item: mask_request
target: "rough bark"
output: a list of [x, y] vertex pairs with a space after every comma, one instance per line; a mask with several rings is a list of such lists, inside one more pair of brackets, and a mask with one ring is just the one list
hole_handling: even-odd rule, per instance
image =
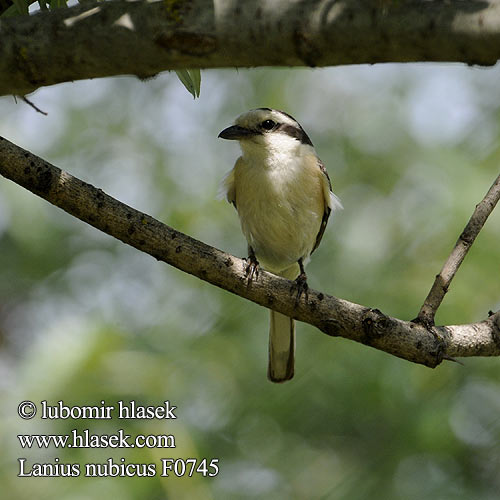
[[323, 66], [366, 63], [424, 61], [444, 61], [493, 66], [500, 57], [500, 0], [464, 0], [455, 2], [411, 0], [305, 0], [298, 2], [279, 0], [263, 2], [259, 0], [165, 0], [157, 2], [116, 0], [42, 12], [31, 16], [0, 19], [0, 95], [14, 94], [24, 95], [42, 86], [82, 79], [128, 74], [149, 77], [165, 70], [188, 68], [275, 66]]
[[245, 261], [196, 240], [120, 202], [95, 187], [76, 178], [29, 152], [0, 137], [0, 174], [22, 186], [81, 220], [137, 249], [210, 283], [259, 304], [313, 325], [328, 336], [341, 336], [367, 345], [413, 362], [435, 368], [443, 359], [472, 356], [500, 356], [500, 311], [481, 322], [467, 325], [443, 326], [438, 327], [402, 320], [387, 316], [380, 311], [310, 289], [307, 296], [303, 295], [298, 303], [293, 289], [294, 283], [261, 270], [257, 279], [249, 283], [245, 273]]

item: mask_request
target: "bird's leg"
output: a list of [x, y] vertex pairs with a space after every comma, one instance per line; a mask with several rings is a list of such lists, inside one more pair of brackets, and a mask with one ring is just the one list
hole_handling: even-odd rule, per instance
[[301, 257], [298, 262], [300, 268], [300, 272], [299, 276], [295, 279], [295, 284], [297, 288], [296, 305], [298, 303], [302, 294], [305, 294], [306, 300], [307, 302], [308, 295], [308, 291], [307, 276], [305, 272], [303, 262]]
[[249, 255], [247, 259], [246, 258], [247, 264], [245, 270], [245, 272], [249, 282], [251, 282], [255, 276], [256, 280], [258, 278], [259, 270], [259, 263], [255, 255], [253, 248], [250, 246], [248, 247]]

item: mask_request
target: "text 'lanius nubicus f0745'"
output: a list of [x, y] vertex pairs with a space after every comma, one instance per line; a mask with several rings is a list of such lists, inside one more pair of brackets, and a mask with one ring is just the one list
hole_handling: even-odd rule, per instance
[[[307, 287], [304, 267], [313, 251], [318, 247], [331, 212], [343, 206], [333, 193], [327, 171], [316, 153], [309, 137], [296, 120], [286, 113], [268, 108], [259, 108], [243, 114], [237, 118], [234, 125], [227, 128], [219, 134], [220, 138], [239, 141], [242, 152], [234, 167], [222, 181], [221, 192], [236, 207], [241, 223], [241, 227], [249, 246], [249, 265], [247, 270], [252, 278], [258, 264], [268, 271], [291, 280], [296, 279], [299, 292]], [[272, 382], [283, 382], [292, 378], [294, 373], [295, 328], [293, 319], [271, 310], [268, 377]]]

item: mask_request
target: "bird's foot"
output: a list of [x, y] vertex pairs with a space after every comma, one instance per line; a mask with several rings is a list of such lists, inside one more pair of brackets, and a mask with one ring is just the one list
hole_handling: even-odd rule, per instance
[[247, 259], [245, 259], [247, 264], [245, 268], [245, 273], [249, 283], [255, 278], [256, 279], [258, 278], [259, 270], [259, 263], [255, 256], [254, 252], [250, 252], [250, 254]]
[[299, 302], [302, 295], [304, 294], [305, 295], [306, 303], [308, 299], [308, 290], [307, 277], [305, 272], [301, 272], [294, 282], [294, 286], [293, 289], [297, 289], [295, 305], [297, 306]]

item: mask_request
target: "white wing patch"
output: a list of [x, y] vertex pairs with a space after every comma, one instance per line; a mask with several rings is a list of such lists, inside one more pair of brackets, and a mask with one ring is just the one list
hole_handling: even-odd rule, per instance
[[234, 203], [235, 199], [234, 192], [234, 169], [231, 169], [223, 178], [220, 184], [217, 192], [216, 199], [221, 200], [226, 200], [230, 202], [230, 203]]
[[331, 209], [333, 214], [336, 210], [341, 210], [344, 208], [339, 198], [331, 191], [329, 193], [329, 204], [328, 204]]

